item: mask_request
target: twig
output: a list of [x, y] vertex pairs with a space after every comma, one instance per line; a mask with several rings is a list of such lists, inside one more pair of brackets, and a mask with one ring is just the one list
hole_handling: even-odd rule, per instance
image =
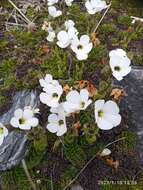
[[22, 13], [22, 12], [11, 0], [8, 0], [9, 3], [21, 14], [27, 23], [28, 24], [32, 22]]
[[113, 144], [122, 140], [126, 139], [126, 137], [121, 137], [123, 138], [120, 138], [110, 143], [109, 143], [104, 147], [106, 148]]
[[21, 160], [23, 168], [26, 175], [31, 186], [33, 190], [36, 190], [36, 186], [32, 180], [32, 179], [28, 170], [26, 163], [24, 159], [22, 159], [22, 162]]
[[107, 13], [111, 6], [111, 3], [110, 3], [107, 8], [100, 20], [97, 25], [93, 31], [94, 34], [97, 30], [102, 21]]
[[6, 25], [11, 25], [18, 26], [27, 27], [27, 25], [15, 23], [10, 22], [6, 22]]
[[75, 177], [75, 178], [72, 178], [74, 179], [70, 181], [70, 183], [62, 190], [66, 190], [73, 182], [75, 182], [76, 179], [78, 179], [78, 178], [82, 172], [86, 169], [89, 164], [95, 159], [97, 155], [94, 155], [85, 165], [79, 172]]
[[[73, 181], [72, 179], [69, 183], [63, 190], [65, 190], [74, 182], [75, 182], [76, 179], [78, 179], [78, 178], [80, 175], [87, 167], [96, 157], [98, 154], [98, 153], [94, 155], [85, 165], [79, 172], [75, 177], [74, 179], [73, 177]], [[125, 139], [125, 137], [124, 137], [122, 138], [121, 138], [110, 143], [105, 146], [106, 147], [107, 147], [117, 142]]]
[[132, 16], [131, 15], [131, 19], [133, 19], [132, 24], [133, 24], [137, 21], [143, 22], [143, 18]]

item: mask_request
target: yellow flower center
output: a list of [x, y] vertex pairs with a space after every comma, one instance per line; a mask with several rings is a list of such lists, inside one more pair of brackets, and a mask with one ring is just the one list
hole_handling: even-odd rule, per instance
[[20, 118], [19, 121], [20, 124], [24, 124], [25, 123], [25, 119], [24, 118]]
[[104, 114], [103, 110], [99, 110], [98, 113], [98, 117], [103, 117], [104, 115]]
[[60, 126], [64, 124], [64, 121], [63, 120], [59, 120], [59, 124]]
[[81, 108], [84, 108], [85, 104], [85, 102], [81, 102], [80, 104]]
[[52, 96], [54, 98], [58, 98], [58, 94], [57, 93], [53, 93]]
[[4, 131], [4, 129], [2, 128], [0, 128], [0, 135], [2, 135]]
[[120, 71], [122, 69], [118, 66], [115, 66], [114, 69], [116, 71]]
[[78, 45], [77, 48], [78, 49], [83, 49], [83, 46], [82, 45]]

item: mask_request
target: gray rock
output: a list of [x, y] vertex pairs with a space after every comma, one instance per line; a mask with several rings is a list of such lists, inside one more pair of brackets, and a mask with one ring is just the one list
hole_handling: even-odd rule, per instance
[[115, 85], [118, 87], [123, 87], [126, 92], [128, 95], [124, 100], [121, 105], [122, 109], [127, 108], [129, 112], [129, 123], [131, 130], [132, 130], [137, 133], [138, 137], [138, 140], [137, 149], [140, 155], [141, 160], [143, 163], [143, 68], [141, 67], [133, 67], [132, 71], [129, 75], [125, 77], [125, 79], [120, 82], [115, 81], [114, 83], [114, 87]]
[[[5, 138], [3, 143], [0, 147], [0, 171], [3, 171], [11, 168], [15, 166], [20, 163], [20, 162], [25, 156], [28, 151], [29, 145], [30, 147], [30, 143], [28, 140], [24, 131], [20, 132], [12, 131], [14, 132], [10, 132], [6, 138]], [[17, 92], [13, 99], [13, 104], [9, 111], [1, 116], [0, 117], [0, 122], [4, 124], [4, 125], [8, 125], [10, 121], [11, 117], [13, 117], [13, 115], [14, 111], [18, 108], [23, 108], [26, 106], [32, 106], [30, 107], [35, 108], [38, 106], [39, 102], [39, 98], [36, 91], [20, 91], [22, 92]]]
[[28, 141], [26, 135], [22, 132], [17, 133], [17, 132], [14, 131], [10, 133], [9, 134], [5, 139], [3, 143], [0, 147], [0, 171], [4, 171], [11, 168], [16, 165], [20, 163], [20, 162], [25, 156], [28, 151], [28, 147], [30, 146], [30, 141]]
[[13, 104], [9, 111], [4, 114], [1, 116], [0, 117], [0, 122], [4, 124], [4, 125], [8, 125], [10, 121], [10, 120], [13, 116], [14, 112], [17, 108], [24, 108], [26, 106], [31, 106], [32, 108], [36, 108], [39, 103], [39, 98], [36, 91], [34, 90], [32, 91], [23, 91], [17, 92], [12, 101], [13, 103]]

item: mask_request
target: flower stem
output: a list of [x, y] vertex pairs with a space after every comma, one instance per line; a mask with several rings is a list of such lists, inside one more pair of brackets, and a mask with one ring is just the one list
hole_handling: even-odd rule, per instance
[[111, 1], [107, 8], [100, 20], [97, 25], [93, 31], [94, 34], [97, 30], [102, 21], [106, 15], [111, 6]]
[[22, 13], [22, 12], [11, 0], [8, 0], [9, 3], [21, 14], [27, 23], [28, 24], [32, 22]]
[[35, 190], [37, 190], [35, 183], [33, 182], [27, 167], [26, 163], [24, 159], [22, 159], [22, 162], [21, 160], [23, 168], [26, 175], [30, 184], [32, 189]]

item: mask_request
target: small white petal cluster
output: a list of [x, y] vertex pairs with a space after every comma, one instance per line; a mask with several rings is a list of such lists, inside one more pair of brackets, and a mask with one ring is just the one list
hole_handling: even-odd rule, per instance
[[48, 123], [46, 127], [51, 133], [56, 133], [57, 136], [61, 136], [65, 134], [67, 132], [66, 119], [66, 114], [63, 107], [63, 103], [62, 103], [56, 108], [51, 108], [50, 111], [53, 112], [49, 115], [48, 119]]
[[130, 63], [131, 65], [131, 61], [127, 56], [127, 55], [125, 51], [121, 49], [116, 49], [111, 51], [110, 51], [109, 55], [110, 59], [110, 62], [109, 62], [112, 72], [113, 76], [119, 81], [123, 79], [123, 77], [130, 73], [131, 69]]
[[46, 79], [40, 79], [40, 84], [42, 88], [43, 86], [43, 91], [45, 91], [40, 94], [40, 101], [44, 104], [45, 104], [50, 107], [58, 107], [59, 105], [59, 101], [61, 96], [63, 92], [62, 86], [61, 86], [57, 80], [53, 80], [53, 77], [51, 75], [47, 74], [45, 78]]
[[48, 0], [48, 5], [51, 6], [59, 2], [57, 1], [59, 0]]
[[88, 58], [88, 54], [92, 49], [93, 45], [90, 41], [90, 39], [88, 35], [82, 35], [79, 40], [76, 36], [72, 41], [71, 48], [76, 55], [77, 59], [80, 60], [86, 60]]
[[49, 6], [48, 9], [49, 15], [55, 18], [61, 16], [62, 15], [62, 11], [57, 9], [55, 6]]
[[5, 137], [8, 135], [8, 131], [6, 127], [1, 123], [0, 124], [0, 146], [1, 146], [3, 142]]
[[74, 27], [75, 23], [71, 20], [67, 20], [69, 21], [65, 21], [64, 26], [65, 26], [65, 30], [61, 30], [57, 35], [57, 41], [58, 39], [57, 44], [60, 48], [67, 48], [70, 44], [71, 46], [72, 41], [78, 34], [77, 29]]
[[[49, 7], [48, 8], [49, 15], [55, 18], [61, 16], [62, 15], [62, 11], [57, 9], [54, 5], [60, 1], [58, 0], [48, 0], [48, 3], [47, 3]], [[75, 0], [65, 0], [65, 2], [67, 6], [71, 6], [73, 1]]]
[[74, 90], [70, 91], [67, 95], [66, 97], [66, 101], [63, 106], [65, 110], [65, 112], [69, 114], [72, 113], [82, 110], [84, 110], [91, 104], [92, 100], [90, 99], [89, 98], [89, 94], [87, 90], [86, 89], [82, 89], [80, 92], [80, 94], [78, 91]]
[[111, 154], [111, 150], [107, 148], [105, 148], [100, 154], [101, 157], [107, 156]]
[[25, 107], [23, 110], [19, 108], [20, 109], [15, 110], [14, 115], [15, 116], [11, 118], [10, 123], [13, 127], [22, 129], [23, 130], [29, 130], [33, 127], [34, 127], [38, 126], [39, 122], [39, 121], [35, 116], [34, 117], [35, 113], [39, 112], [39, 109], [33, 109], [30, 107]]
[[73, 1], [75, 0], [65, 0], [65, 2], [67, 6], [71, 6]]
[[95, 119], [97, 124], [100, 129], [105, 130], [109, 130], [119, 125], [121, 121], [121, 117], [119, 113], [119, 108], [117, 104], [113, 101], [110, 100], [106, 102], [103, 100], [97, 100], [94, 105], [95, 107]]
[[56, 36], [56, 34], [51, 25], [51, 22], [44, 21], [42, 28], [42, 30], [46, 31], [47, 33], [48, 31], [48, 35], [46, 39], [48, 40], [46, 41], [53, 42]]
[[50, 23], [49, 24], [49, 25], [47, 29], [48, 35], [46, 39], [48, 40], [46, 41], [53, 42], [56, 36], [55, 32], [52, 27]]
[[82, 35], [79, 40], [78, 37], [78, 32], [76, 28], [75, 27], [75, 23], [71, 20], [69, 20], [64, 23], [65, 29], [66, 30], [61, 30], [57, 35], [57, 40], [58, 38], [57, 45], [61, 48], [67, 48], [69, 46], [76, 55], [77, 59], [81, 61], [82, 60], [86, 60], [88, 58], [88, 54], [92, 49], [93, 45], [90, 41], [90, 39], [88, 35]]
[[87, 8], [88, 13], [92, 15], [103, 10], [104, 9], [106, 9], [108, 7], [106, 3], [106, 1], [102, 0], [87, 0], [85, 4], [86, 10]]

